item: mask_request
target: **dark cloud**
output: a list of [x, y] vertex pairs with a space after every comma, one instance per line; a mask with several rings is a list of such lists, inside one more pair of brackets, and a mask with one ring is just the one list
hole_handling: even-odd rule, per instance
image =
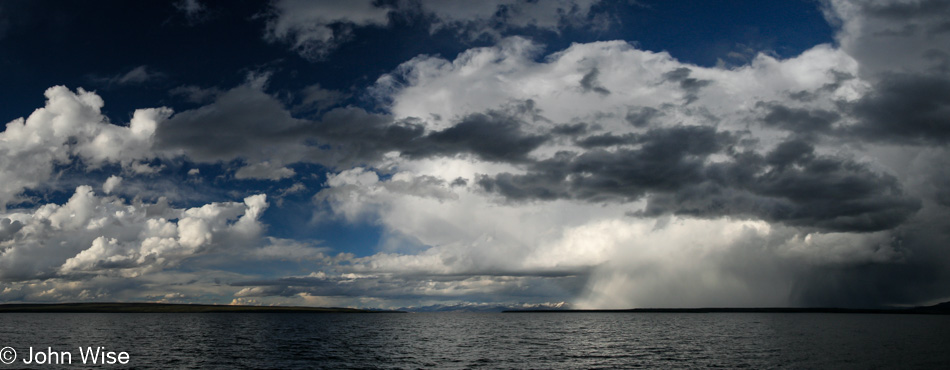
[[712, 164], [704, 169], [703, 180], [674, 192], [659, 192], [650, 197], [644, 215], [655, 216], [667, 213], [705, 217], [732, 216], [751, 217], [803, 227], [811, 227], [825, 230], [869, 232], [897, 227], [921, 208], [920, 200], [904, 195], [897, 178], [889, 175], [875, 173], [865, 166], [847, 159], [816, 155], [810, 145], [802, 141], [794, 140], [782, 144], [764, 156], [751, 152], [734, 153], [732, 162]]
[[[440, 131], [426, 132], [422, 123], [415, 119], [394, 120], [390, 115], [370, 113], [361, 108], [349, 107], [332, 109], [315, 122], [294, 118], [282, 102], [253, 86], [240, 86], [222, 94], [212, 103], [196, 109], [181, 112], [158, 126], [155, 145], [157, 149], [174, 152], [179, 150], [192, 159], [201, 162], [226, 162], [241, 158], [250, 163], [244, 170], [261, 172], [252, 177], [272, 178], [271, 169], [298, 162], [318, 163], [330, 167], [372, 165], [389, 152], [397, 152], [409, 158], [470, 154], [484, 160], [500, 162], [524, 162], [529, 153], [551, 138], [551, 134], [532, 134], [522, 131], [522, 116], [534, 120], [542, 119], [528, 101], [506, 110], [472, 114], [462, 118], [454, 125]], [[561, 127], [564, 135], [587, 131], [587, 125]]]
[[684, 104], [689, 104], [696, 100], [699, 90], [711, 84], [713, 82], [709, 80], [702, 80], [690, 77], [692, 70], [685, 67], [681, 67], [662, 75], [666, 80], [670, 82], [678, 83], [680, 88], [686, 92], [684, 98], [687, 102]]
[[586, 149], [602, 147], [607, 147], [626, 144], [633, 143], [636, 136], [632, 134], [616, 135], [609, 133], [603, 133], [605, 134], [593, 135], [580, 139], [576, 140], [576, 144], [581, 147]]
[[599, 75], [599, 71], [597, 67], [593, 68], [581, 78], [580, 84], [584, 91], [597, 93], [601, 95], [609, 95], [610, 91], [604, 87], [598, 82], [597, 78]]
[[870, 140], [902, 144], [915, 143], [946, 144], [950, 138], [950, 84], [950, 80], [946, 76], [897, 74], [888, 76], [875, 85], [874, 91], [862, 98], [852, 106], [853, 114], [861, 121], [851, 129], [851, 134]]
[[319, 143], [327, 143], [337, 152], [331, 154], [338, 157], [334, 162], [373, 162], [388, 152], [396, 151], [407, 157], [415, 159], [436, 156], [452, 156], [460, 154], [471, 154], [483, 160], [502, 162], [524, 162], [529, 153], [550, 139], [550, 135], [533, 135], [520, 130], [523, 122], [513, 114], [497, 111], [472, 114], [463, 118], [455, 125], [442, 130], [426, 133], [422, 125], [411, 119], [394, 122], [390, 116], [371, 114], [357, 108], [334, 109], [326, 114], [321, 121], [305, 131], [315, 136]]
[[472, 114], [464, 118], [457, 124], [444, 130], [431, 133], [418, 139], [408, 148], [403, 149], [402, 154], [411, 158], [427, 157], [438, 155], [449, 156], [461, 153], [470, 153], [484, 160], [500, 162], [525, 162], [528, 154], [548, 140], [550, 136], [529, 134], [521, 130], [522, 123], [517, 117], [500, 112], [490, 111], [491, 112]]
[[550, 133], [553, 135], [573, 137], [577, 137], [585, 134], [594, 129], [586, 123], [576, 123], [574, 124], [562, 124], [556, 125], [551, 129]]
[[[649, 191], [670, 191], [701, 179], [702, 163], [707, 156], [720, 150], [734, 141], [734, 137], [729, 134], [716, 132], [715, 128], [698, 126], [681, 126], [668, 129], [656, 129], [640, 135], [632, 136], [626, 141], [641, 145], [638, 149], [619, 149], [613, 152], [596, 148], [581, 154], [562, 152], [552, 158], [534, 163], [527, 174], [519, 175], [504, 173], [494, 177], [482, 177], [477, 181], [486, 190], [499, 193], [512, 200], [551, 199], [563, 198], [596, 201], [616, 200], [627, 201], [636, 200]], [[597, 140], [615, 141], [617, 137], [605, 137]]]
[[663, 115], [662, 111], [652, 107], [641, 107], [638, 109], [630, 109], [625, 117], [625, 120], [632, 125], [636, 127], [646, 127], [650, 125], [654, 119]]
[[780, 144], [771, 152], [765, 157], [767, 163], [778, 168], [783, 168], [794, 163], [813, 158], [814, 149], [812, 145], [802, 140], [790, 140]]
[[268, 146], [284, 144], [290, 140], [289, 133], [305, 123], [290, 115], [282, 103], [258, 89], [248, 86], [240, 86], [223, 94], [213, 103], [200, 108], [179, 113], [158, 126], [156, 133], [156, 146], [160, 149], [184, 149], [191, 158], [200, 161], [226, 161], [236, 158], [246, 158], [261, 159], [268, 157]]
[[301, 101], [299, 105], [295, 106], [294, 112], [307, 111], [323, 112], [330, 108], [339, 104], [343, 99], [347, 98], [347, 94], [334, 90], [325, 89], [318, 84], [314, 84], [305, 88], [301, 91]]
[[842, 118], [838, 113], [820, 109], [813, 110], [800, 108], [791, 108], [776, 102], [768, 102], [770, 103], [759, 102], [756, 107], [764, 109], [766, 113], [762, 119], [763, 124], [767, 126], [774, 127], [793, 132], [808, 134], [813, 133], [827, 132], [831, 129], [833, 124]]
[[[604, 135], [587, 138], [587, 145], [625, 143], [640, 145], [637, 149], [622, 148], [612, 151], [593, 149], [581, 154], [562, 152], [552, 158], [531, 164], [526, 174], [503, 173], [493, 177], [481, 176], [477, 183], [487, 191], [497, 193], [512, 201], [566, 199], [576, 199], [594, 202], [611, 201], [633, 201], [648, 195], [648, 206], [641, 216], [660, 216], [668, 213], [701, 217], [735, 216], [756, 218], [798, 226], [840, 231], [874, 231], [897, 227], [920, 208], [920, 201], [904, 195], [899, 182], [893, 176], [875, 173], [864, 165], [848, 159], [816, 155], [811, 143], [798, 139], [784, 142], [765, 155], [749, 151], [735, 152], [734, 145], [738, 140], [736, 135], [717, 131], [711, 127], [684, 126], [668, 129], [654, 129], [644, 134], [625, 137]], [[709, 155], [717, 154], [730, 156], [728, 161], [708, 162]]]
[[901, 20], [932, 17], [934, 18], [950, 16], [950, 3], [943, 0], [918, 0], [920, 1], [902, 2], [869, 3], [863, 4], [862, 8], [866, 14], [874, 17], [892, 20]]
[[391, 116], [371, 113], [359, 108], [348, 107], [334, 109], [324, 115], [320, 121], [303, 128], [300, 135], [311, 138], [315, 143], [325, 149], [323, 153], [325, 164], [336, 166], [358, 165], [378, 161], [387, 152], [396, 151], [413, 146], [425, 133], [424, 126], [413, 120], [394, 121]]
[[24, 225], [19, 221], [12, 220], [8, 218], [0, 219], [0, 242], [8, 240], [13, 238], [14, 236]]
[[950, 209], [936, 207], [923, 210], [909, 222], [889, 232], [885, 241], [871, 249], [875, 253], [890, 251], [897, 252], [898, 261], [854, 264], [831, 264], [810, 269], [799, 277], [794, 285], [791, 298], [802, 305], [818, 305], [852, 307], [866, 307], [891, 304], [895, 302], [925, 302], [950, 295], [950, 287], [943, 283], [950, 277], [947, 273], [947, 263], [950, 259], [950, 249], [943, 247], [950, 243], [950, 233], [946, 232], [950, 218]]

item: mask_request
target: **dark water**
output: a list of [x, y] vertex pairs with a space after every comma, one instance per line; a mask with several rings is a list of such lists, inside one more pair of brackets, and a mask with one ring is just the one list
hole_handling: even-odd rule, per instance
[[[104, 347], [111, 351], [130, 353], [129, 364], [106, 367], [167, 368], [442, 368], [523, 368], [527, 369], [590, 368], [685, 368], [695, 367], [750, 368], [948, 368], [950, 364], [950, 316], [827, 314], [722, 313], [704, 314], [670, 313], [455, 314], [42, 314], [0, 313], [0, 347], [11, 346], [20, 357], [11, 365], [0, 364], [0, 369], [25, 367], [22, 361], [32, 345], [34, 351], [71, 351], [72, 367], [83, 368], [78, 347]], [[34, 368], [58, 367], [33, 363]]]

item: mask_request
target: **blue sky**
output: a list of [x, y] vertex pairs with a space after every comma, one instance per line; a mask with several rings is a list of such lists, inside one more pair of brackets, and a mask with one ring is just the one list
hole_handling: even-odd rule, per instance
[[936, 0], [734, 2], [565, 0], [541, 1], [181, 1], [161, 2], [83, 2], [9, 1], [0, 6], [0, 118], [8, 124], [0, 136], [0, 302], [148, 301], [379, 307], [406, 307], [438, 304], [569, 305], [584, 307], [827, 305], [873, 306], [929, 303], [948, 299], [946, 221], [950, 178], [946, 171], [950, 56], [946, 19], [950, 6]]

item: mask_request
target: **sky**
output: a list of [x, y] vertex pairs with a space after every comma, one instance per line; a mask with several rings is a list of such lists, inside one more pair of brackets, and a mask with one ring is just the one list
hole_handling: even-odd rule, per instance
[[647, 1], [615, 0], [135, 1], [6, 1], [0, 2], [0, 276], [0, 302], [150, 302], [407, 308], [446, 305], [574, 308], [812, 306], [865, 307], [922, 305], [950, 301], [950, 2], [940, 0]]

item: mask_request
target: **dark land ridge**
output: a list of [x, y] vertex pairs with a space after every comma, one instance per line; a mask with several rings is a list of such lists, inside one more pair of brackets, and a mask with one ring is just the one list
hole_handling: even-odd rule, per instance
[[883, 308], [873, 309], [851, 308], [815, 307], [798, 308], [794, 307], [728, 308], [719, 308], [715, 307], [705, 308], [644, 308], [622, 309], [591, 309], [587, 310], [579, 309], [539, 309], [517, 310], [505, 310], [504, 313], [569, 313], [602, 312], [651, 313], [848, 313], [871, 314], [919, 314], [946, 315], [950, 314], [950, 302], [946, 302], [935, 305], [904, 308]]
[[0, 313], [53, 313], [57, 312], [64, 313], [403, 313], [403, 311], [392, 311], [328, 307], [269, 306], [228, 305], [186, 304], [149, 303], [55, 303], [51, 304], [0, 304]]

